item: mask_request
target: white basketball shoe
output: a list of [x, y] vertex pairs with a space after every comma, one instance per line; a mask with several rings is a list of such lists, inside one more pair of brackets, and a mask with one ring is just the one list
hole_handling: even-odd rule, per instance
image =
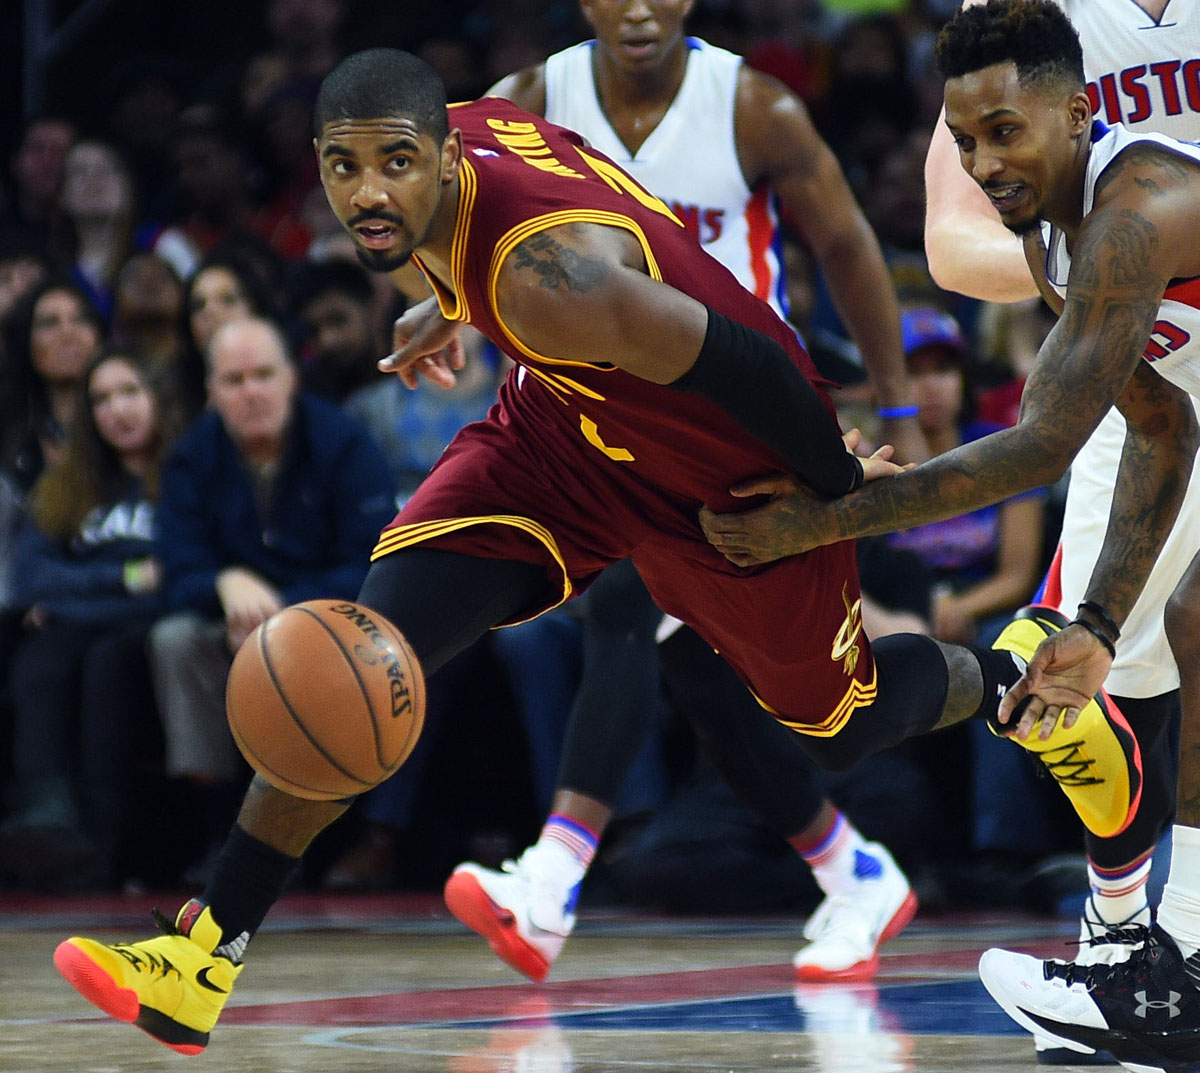
[[879, 970], [879, 947], [906, 927], [916, 913], [918, 903], [907, 879], [886, 848], [879, 843], [866, 843], [864, 849], [857, 851], [852, 889], [826, 897], [807, 922], [803, 933], [808, 942], [793, 958], [797, 979], [805, 982], [872, 980]]
[[575, 923], [574, 911], [582, 870], [554, 845], [536, 845], [527, 849], [517, 861], [504, 861], [499, 872], [469, 861], [456, 867], [443, 888], [446, 906], [462, 923], [485, 938], [495, 954], [514, 969], [536, 982], [544, 980]]

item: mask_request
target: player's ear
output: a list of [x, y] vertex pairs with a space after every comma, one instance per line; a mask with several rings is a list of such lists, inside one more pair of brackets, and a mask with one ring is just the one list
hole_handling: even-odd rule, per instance
[[1078, 136], [1087, 132], [1093, 116], [1090, 99], [1085, 91], [1079, 91], [1070, 98], [1068, 105], [1072, 136]]
[[442, 145], [441, 156], [441, 180], [444, 185], [449, 184], [457, 175], [462, 159], [462, 140], [461, 131], [456, 128], [450, 131]]

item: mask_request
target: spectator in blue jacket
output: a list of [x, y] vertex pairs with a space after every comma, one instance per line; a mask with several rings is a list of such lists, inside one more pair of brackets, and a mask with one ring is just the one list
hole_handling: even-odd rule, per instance
[[96, 885], [112, 878], [123, 824], [131, 731], [152, 706], [144, 645], [151, 621], [162, 610], [161, 571], [153, 546], [160, 464], [177, 430], [174, 407], [153, 364], [123, 349], [109, 348], [92, 359], [81, 380], [82, 394], [62, 458], [47, 468], [30, 493], [27, 521], [18, 537], [13, 558], [13, 599], [25, 610], [24, 635], [12, 661], [14, 704], [14, 813], [0, 829], [0, 853], [7, 872], [24, 885], [47, 888]]
[[318, 597], [355, 598], [381, 527], [394, 515], [393, 496], [387, 464], [364, 428], [325, 401], [298, 391], [298, 372], [284, 335], [275, 323], [247, 317], [223, 325], [211, 338], [206, 353], [209, 409], [188, 428], [167, 461], [159, 519], [159, 543], [170, 613], [155, 624], [149, 637], [156, 692], [164, 726], [168, 775], [185, 781], [196, 798], [190, 809], [204, 813], [209, 840], [223, 839], [248, 773], [233, 742], [225, 718], [224, 688], [233, 653], [260, 623], [286, 605]]

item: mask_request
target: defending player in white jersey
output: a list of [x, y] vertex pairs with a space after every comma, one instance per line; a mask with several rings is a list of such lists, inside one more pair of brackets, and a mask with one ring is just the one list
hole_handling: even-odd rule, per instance
[[[1148, 790], [1135, 826], [1107, 846], [1088, 835], [1089, 875], [1093, 891], [1081, 930], [1085, 939], [1111, 925], [1150, 919], [1144, 891], [1158, 830], [1169, 821], [1174, 802], [1175, 757], [1163, 754], [1174, 735], [1178, 717], [1178, 672], [1163, 629], [1163, 607], [1200, 545], [1200, 478], [1194, 474], [1177, 522], [1126, 624], [1106, 687], [1139, 734], [1147, 766]], [[1179, 0], [1055, 0], [1075, 25], [1082, 46], [1088, 95], [1097, 118], [1139, 132], [1160, 132], [1185, 141], [1200, 141], [1200, 5]], [[953, 141], [943, 122], [933, 134], [926, 165], [926, 248], [931, 272], [942, 287], [990, 301], [1013, 301], [1038, 295], [1018, 239], [1003, 227], [986, 196], [961, 168]], [[1126, 424], [1114, 407], [1079, 452], [1072, 467], [1060, 543], [1041, 599], [1051, 605], [1072, 610], [1082, 597], [1100, 549], [1108, 520]], [[1039, 1037], [1038, 1056], [1042, 1062], [1079, 1061], [1076, 1053], [1052, 1049]], [[1083, 946], [1081, 956], [1095, 958], [1123, 956], [1119, 945]], [[965, 0], [964, 8], [983, 0]], [[1164, 336], [1164, 350], [1174, 344]]]

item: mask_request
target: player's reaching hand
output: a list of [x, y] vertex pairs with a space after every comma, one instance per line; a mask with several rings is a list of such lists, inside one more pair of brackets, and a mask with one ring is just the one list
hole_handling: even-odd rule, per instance
[[[759, 565], [835, 542], [841, 538], [832, 526], [833, 516], [811, 489], [790, 474], [773, 474], [744, 481], [730, 489], [732, 495], [741, 498], [765, 495], [769, 497], [767, 503], [743, 512], [718, 514], [705, 507], [700, 511], [700, 523], [706, 537], [727, 559], [739, 566]], [[860, 456], [865, 482], [892, 476], [914, 467], [912, 463], [903, 467], [892, 462], [893, 446], [885, 444], [867, 457]], [[856, 427], [843, 434], [843, 441], [849, 453], [856, 453], [864, 438]]]
[[1081, 710], [1101, 688], [1113, 661], [1113, 655], [1091, 631], [1079, 625], [1069, 625], [1060, 632], [1052, 634], [1041, 643], [1031, 659], [1024, 675], [1006, 694], [999, 707], [998, 719], [1003, 725], [1011, 720], [1017, 706], [1028, 698], [1028, 703], [1020, 714], [1014, 736], [1024, 741], [1040, 723], [1039, 736], [1044, 740], [1049, 737], [1060, 716], [1064, 727], [1069, 728], [1075, 723]]
[[885, 443], [869, 455], [863, 455], [859, 449], [863, 444], [863, 435], [858, 428], [852, 428], [841, 437], [847, 451], [859, 457], [863, 467], [864, 483], [878, 479], [890, 477], [915, 467], [918, 463], [910, 460], [903, 465], [890, 461], [897, 452], [897, 448], [889, 443]]
[[393, 324], [393, 352], [378, 363], [380, 371], [398, 374], [409, 389], [417, 389], [420, 375], [446, 389], [455, 387], [455, 374], [465, 366], [465, 353], [460, 340], [460, 325], [444, 318], [441, 314], [436, 298], [431, 297], [409, 308]]

